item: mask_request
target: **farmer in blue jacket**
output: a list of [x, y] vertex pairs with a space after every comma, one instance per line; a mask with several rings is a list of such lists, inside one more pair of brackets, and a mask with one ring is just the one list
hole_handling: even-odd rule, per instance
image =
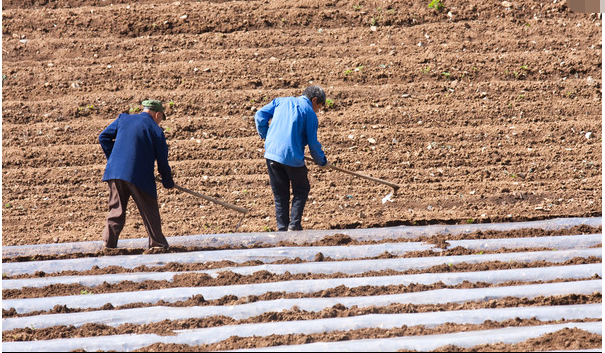
[[[301, 221], [304, 208], [310, 189], [304, 157], [305, 145], [309, 146], [310, 153], [314, 161], [323, 168], [327, 168], [329, 164], [320, 144], [317, 139], [318, 119], [316, 113], [325, 103], [326, 97], [322, 88], [318, 86], [310, 86], [304, 90], [303, 95], [299, 97], [288, 97], [276, 98], [256, 112], [255, 117], [256, 128], [261, 138], [265, 140], [265, 157], [269, 173], [270, 183], [274, 196], [277, 227], [279, 231], [302, 230]], [[290, 184], [292, 188], [292, 207], [290, 212]]]
[[149, 248], [159, 247], [167, 249], [168, 243], [162, 232], [154, 173], [154, 164], [157, 159], [158, 170], [164, 187], [168, 189], [174, 187], [171, 170], [168, 161], [168, 148], [163, 130], [159, 126], [160, 122], [165, 119], [164, 108], [159, 100], [147, 100], [142, 102], [144, 108], [142, 113], [134, 115], [122, 113], [99, 136], [99, 140], [107, 159], [107, 165], [102, 180], [107, 182], [109, 187], [109, 211], [102, 235], [106, 248], [116, 248], [120, 233], [124, 227], [128, 200], [132, 197], [138, 208], [149, 236]]

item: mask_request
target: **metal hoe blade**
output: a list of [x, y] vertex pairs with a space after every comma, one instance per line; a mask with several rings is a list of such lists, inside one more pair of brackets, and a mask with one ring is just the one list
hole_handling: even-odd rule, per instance
[[382, 203], [384, 204], [388, 201], [393, 202], [392, 198], [394, 194], [394, 191], [393, 191], [387, 195], [383, 198], [382, 199]]
[[245, 218], [245, 213], [240, 220], [237, 226], [236, 227], [234, 232], [236, 232], [241, 224], [244, 218]]

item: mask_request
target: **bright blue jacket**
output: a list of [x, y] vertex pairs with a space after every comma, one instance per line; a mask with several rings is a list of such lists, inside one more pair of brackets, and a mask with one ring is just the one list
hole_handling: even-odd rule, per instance
[[308, 145], [312, 158], [322, 166], [326, 164], [327, 160], [320, 144], [317, 139], [318, 120], [317, 116], [313, 110], [311, 101], [305, 96], [291, 97], [276, 98], [256, 112], [255, 117], [256, 128], [261, 138], [265, 140], [265, 158], [293, 167], [304, 167], [304, 148]]
[[168, 159], [168, 148], [163, 131], [147, 112], [133, 115], [123, 113], [104, 130], [99, 136], [100, 143], [107, 158], [107, 163], [102, 181], [118, 179], [130, 182], [151, 196], [157, 198], [157, 193], [154, 172], [154, 163], [157, 159], [158, 171], [162, 179], [163, 186], [171, 189], [174, 185]]

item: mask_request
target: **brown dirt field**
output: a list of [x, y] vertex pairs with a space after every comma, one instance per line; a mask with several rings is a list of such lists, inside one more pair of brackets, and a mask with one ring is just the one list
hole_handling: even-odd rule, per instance
[[[319, 137], [329, 161], [343, 168], [402, 185], [392, 202], [380, 203], [391, 188], [333, 170], [324, 171], [308, 166], [312, 188], [303, 223], [305, 229], [367, 228], [400, 225], [453, 224], [520, 221], [567, 217], [598, 217], [602, 215], [602, 21], [599, 15], [572, 13], [564, 1], [443, 1], [443, 10], [428, 8], [429, 0], [208, 1], [44, 0], [5, 0], [2, 9], [2, 246], [100, 240], [107, 210], [107, 187], [101, 179], [106, 163], [97, 135], [122, 112], [136, 111], [144, 98], [162, 99], [169, 107], [169, 119], [162, 124], [170, 147], [169, 158], [177, 184], [250, 210], [237, 232], [259, 232], [275, 230], [273, 198], [263, 157], [263, 144], [254, 127], [254, 112], [275, 97], [297, 95], [310, 83], [322, 85], [332, 103], [319, 114]], [[443, 325], [433, 328], [409, 327], [252, 338], [234, 337], [213, 345], [197, 346], [155, 344], [141, 351], [180, 351], [230, 349], [365, 338], [392, 337], [547, 324], [534, 319], [467, 325]], [[164, 233], [167, 237], [233, 232], [241, 217], [236, 212], [157, 184]], [[413, 312], [538, 305], [601, 303], [601, 292], [588, 296], [514, 298], [478, 303], [370, 308], [365, 311], [336, 307], [312, 314], [292, 311], [250, 318], [247, 323], [358, 315], [375, 312]], [[172, 334], [173, 330], [243, 323], [224, 317], [144, 325], [60, 327], [3, 331], [3, 342], [130, 333]], [[442, 347], [443, 351], [515, 351], [601, 348], [602, 337], [575, 328], [513, 345], [490, 345], [470, 348]], [[96, 287], [57, 285], [51, 288], [3, 291], [3, 299], [77, 294], [84, 291], [106, 292], [200, 284], [210, 279], [186, 274], [177, 283], [126, 283]], [[437, 285], [388, 288], [335, 288], [315, 296], [374, 295], [441, 288]], [[507, 263], [464, 264], [405, 273], [467, 271], [550, 266], [543, 261], [529, 264]], [[226, 297], [212, 302], [197, 297], [176, 305], [234, 305], [242, 302], [292, 297], [298, 294], [270, 293], [261, 298]], [[133, 201], [121, 240], [148, 236]], [[603, 230], [579, 227], [565, 231], [524, 230], [506, 233], [505, 238], [592, 233]], [[245, 278], [221, 277], [214, 285], [288, 280], [288, 276], [263, 277], [263, 273]], [[446, 246], [448, 240], [502, 237], [497, 231], [467, 235], [430, 237], [422, 241]], [[162, 271], [186, 271], [235, 265], [227, 259], [220, 263], [166, 266]], [[311, 245], [353, 245], [352, 238], [333, 236]], [[112, 252], [67, 255], [60, 258], [148, 253], [119, 249]], [[130, 272], [117, 266], [69, 275]], [[51, 255], [33, 259], [4, 257], [2, 262], [52, 259]], [[601, 258], [575, 259], [568, 263], [595, 263]], [[67, 312], [73, 309], [58, 307], [42, 314]], [[450, 249], [449, 255], [469, 253], [463, 249]], [[3, 309], [3, 318], [19, 315]], [[409, 256], [436, 256], [417, 252]]]
[[[262, 153], [263, 145], [254, 128], [253, 111], [277, 96], [299, 95], [311, 81], [324, 87], [335, 104], [320, 114], [319, 138], [330, 161], [344, 168], [381, 178], [402, 186], [392, 203], [379, 201], [391, 188], [338, 172], [309, 167], [312, 189], [303, 224], [306, 229], [346, 228], [422, 224], [512, 221], [602, 214], [601, 159], [601, 20], [595, 15], [572, 13], [564, 2], [550, 3], [535, 1], [513, 3], [510, 7], [467, 0], [437, 12], [420, 1], [319, 1], [311, 5], [304, 1], [216, 1], [143, 2], [58, 0], [54, 1], [3, 1], [2, 245], [98, 240], [105, 221], [107, 189], [101, 178], [106, 161], [96, 137], [118, 114], [140, 106], [140, 101], [151, 96], [172, 103], [169, 120], [164, 123], [176, 184], [251, 210], [238, 231], [249, 232], [275, 229], [273, 201]], [[232, 232], [240, 219], [237, 213], [175, 190], [158, 188], [165, 236]], [[134, 203], [121, 239], [146, 237]]]

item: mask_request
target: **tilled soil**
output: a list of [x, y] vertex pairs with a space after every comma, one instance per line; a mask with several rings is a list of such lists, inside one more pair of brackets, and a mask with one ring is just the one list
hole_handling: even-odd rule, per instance
[[[319, 114], [319, 138], [330, 161], [342, 167], [402, 185], [391, 202], [380, 203], [391, 188], [333, 170], [323, 171], [309, 165], [312, 188], [303, 223], [304, 229], [365, 228], [381, 226], [533, 220], [557, 217], [599, 216], [602, 208], [601, 166], [601, 21], [596, 15], [572, 13], [563, 2], [484, 3], [472, 0], [448, 4], [440, 12], [419, 1], [319, 1], [311, 5], [304, 1], [143, 2], [66, 0], [62, 1], [3, 1], [2, 245], [10, 245], [99, 240], [107, 210], [107, 187], [101, 180], [106, 160], [97, 140], [98, 135], [121, 112], [135, 111], [145, 97], [161, 99], [169, 105], [169, 120], [163, 124], [170, 148], [169, 156], [177, 184], [250, 210], [238, 231], [253, 232], [275, 229], [273, 201], [263, 156], [263, 145], [254, 128], [253, 112], [277, 96], [299, 95], [310, 82], [323, 86], [334, 104]], [[236, 212], [180, 192], [158, 188], [165, 236], [232, 232], [240, 219]], [[133, 202], [121, 239], [147, 236]]]
[[[12, 0], [2, 2], [2, 246], [100, 240], [107, 210], [107, 187], [101, 180], [106, 160], [96, 137], [120, 112], [136, 112], [144, 98], [162, 99], [168, 107], [169, 119], [162, 124], [170, 147], [169, 158], [177, 184], [250, 210], [237, 232], [259, 232], [275, 230], [273, 198], [263, 157], [263, 144], [254, 128], [254, 112], [277, 96], [299, 95], [308, 84], [324, 86], [330, 103], [319, 114], [319, 138], [330, 162], [344, 168], [402, 185], [390, 202], [380, 202], [391, 188], [332, 170], [324, 171], [308, 165], [312, 188], [303, 223], [305, 229], [346, 229], [407, 225], [488, 223], [602, 215], [602, 128], [601, 123], [602, 21], [597, 15], [572, 13], [563, 1], [484, 2], [469, 0], [455, 3], [444, 1], [441, 11], [427, 6], [429, 1], [192, 1]], [[515, 307], [601, 303], [601, 292], [586, 295], [548, 296], [433, 305], [396, 304], [382, 307], [349, 308], [339, 305], [312, 313], [294, 309], [237, 320], [224, 316], [114, 327], [100, 324], [17, 329], [3, 332], [3, 341], [27, 341], [137, 333], [173, 335], [175, 330], [385, 313], [405, 313]], [[213, 268], [262, 265], [255, 261], [239, 263], [225, 261], [127, 269], [120, 266], [48, 274], [41, 272], [2, 279], [160, 271], [182, 271], [173, 281], [123, 282], [92, 287], [65, 284], [3, 291], [3, 299], [120, 292], [178, 287], [266, 283], [300, 279], [336, 278], [343, 275], [257, 273], [246, 277], [228, 271], [217, 278], [184, 272]], [[471, 325], [447, 324], [429, 328], [423, 326], [234, 338], [207, 345], [154, 344], [140, 351], [206, 351], [359, 339], [424, 335], [554, 323], [529, 318]], [[13, 309], [3, 310], [3, 318], [155, 306], [226, 306], [283, 298], [381, 295], [451, 288], [488, 288], [496, 285], [475, 282], [451, 286], [437, 283], [430, 285], [349, 288], [341, 286], [310, 294], [278, 292], [246, 297], [228, 296], [212, 301], [199, 296], [175, 303], [143, 303], [87, 309], [58, 306], [49, 311], [19, 314]], [[241, 217], [236, 212], [158, 185], [164, 234], [169, 237], [233, 232]], [[511, 351], [600, 349], [602, 337], [579, 329], [566, 329], [514, 345], [500, 343], [467, 348], [444, 346], [437, 351]], [[527, 230], [434, 236], [417, 239], [447, 250], [408, 253], [405, 257], [418, 257], [473, 254], [473, 250], [448, 247], [451, 240], [513, 238], [601, 233], [603, 229], [581, 226], [559, 231]], [[482, 271], [597, 263], [603, 260], [590, 256], [553, 264], [547, 261], [440, 265], [425, 270], [375, 271], [361, 276]], [[94, 253], [3, 257], [3, 263], [153, 253], [144, 249], [119, 249]], [[147, 234], [133, 202], [121, 239], [145, 238]], [[338, 246], [370, 244], [339, 234], [303, 246]], [[172, 247], [168, 252], [209, 251], [218, 249]], [[500, 252], [548, 250], [526, 248], [491, 251]], [[315, 261], [336, 261], [318, 252]], [[517, 281], [498, 286], [541, 283]], [[301, 259], [287, 259], [276, 263], [299, 263]], [[301, 246], [281, 241], [277, 246]], [[247, 248], [235, 245], [221, 249]], [[390, 258], [388, 252], [376, 258]]]

